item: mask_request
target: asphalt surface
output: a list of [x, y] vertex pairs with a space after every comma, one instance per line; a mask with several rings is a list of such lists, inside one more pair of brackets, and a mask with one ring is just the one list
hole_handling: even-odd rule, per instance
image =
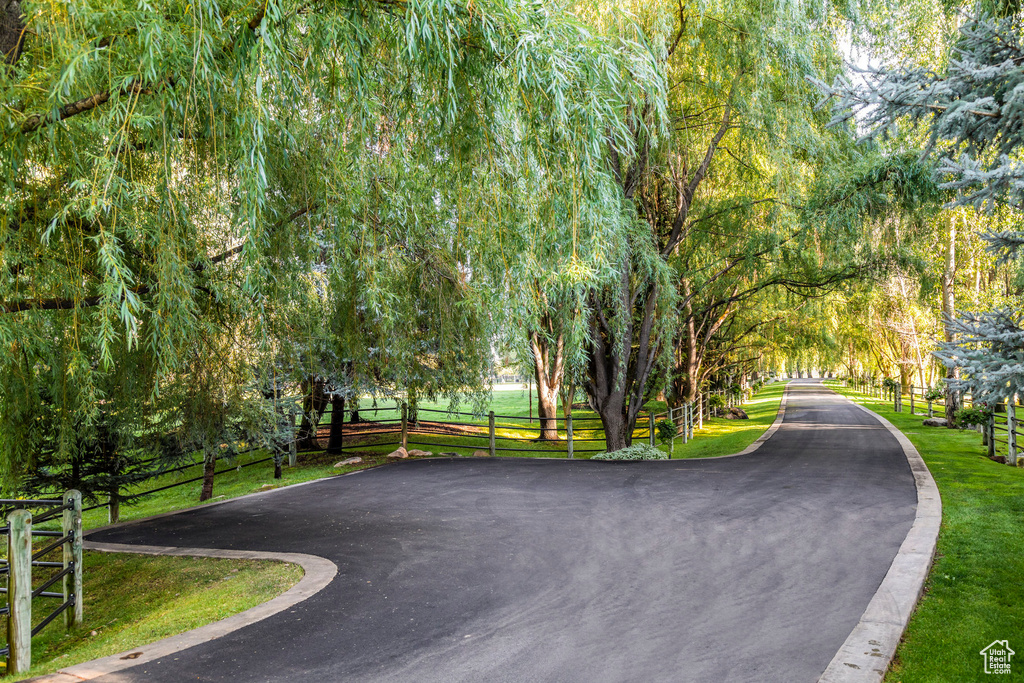
[[816, 681], [857, 623], [914, 520], [917, 490], [905, 457], [896, 440], [869, 415], [817, 384], [793, 383], [784, 424], [755, 454], [733, 458], [641, 463], [495, 459], [456, 459], [407, 462], [89, 535], [91, 541], [312, 553], [335, 561], [340, 573], [326, 589], [296, 607], [219, 639], [100, 679], [104, 681], [260, 681], [503, 682]]

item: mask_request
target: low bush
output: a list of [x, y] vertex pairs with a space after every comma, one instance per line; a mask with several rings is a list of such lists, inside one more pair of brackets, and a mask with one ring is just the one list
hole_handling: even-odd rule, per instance
[[673, 420], [668, 419], [664, 419], [657, 422], [656, 435], [659, 441], [663, 444], [669, 444], [675, 437], [678, 433], [678, 427]]
[[601, 452], [594, 455], [592, 459], [597, 460], [620, 461], [657, 460], [663, 460], [667, 459], [667, 455], [663, 452], [645, 443], [634, 443], [633, 445], [613, 452]]
[[932, 388], [927, 389], [923, 394], [923, 398], [927, 401], [931, 401], [931, 402], [943, 400], [945, 396], [945, 390], [944, 383], [940, 382], [939, 384]]
[[974, 407], [965, 407], [957, 410], [955, 415], [956, 425], [962, 429], [971, 426], [981, 426], [987, 424], [994, 411], [989, 408], [982, 405]]

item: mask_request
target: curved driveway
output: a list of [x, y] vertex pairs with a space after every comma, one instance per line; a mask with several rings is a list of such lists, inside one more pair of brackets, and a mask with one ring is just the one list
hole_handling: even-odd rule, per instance
[[337, 563], [340, 573], [326, 589], [289, 610], [202, 645], [99, 679], [107, 681], [512, 682], [815, 681], [855, 626], [913, 523], [917, 497], [912, 473], [898, 443], [873, 417], [816, 383], [792, 383], [782, 428], [752, 455], [717, 459], [635, 463], [517, 459], [457, 459], [408, 462], [96, 533], [91, 541], [298, 552], [321, 555]]

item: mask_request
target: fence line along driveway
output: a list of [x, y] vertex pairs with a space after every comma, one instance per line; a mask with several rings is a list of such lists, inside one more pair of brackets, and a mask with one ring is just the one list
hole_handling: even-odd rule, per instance
[[793, 383], [782, 428], [753, 455], [723, 459], [626, 463], [523, 459], [457, 459], [408, 462], [95, 533], [93, 541], [310, 553], [331, 559], [340, 569], [332, 584], [296, 607], [210, 642], [102, 679], [113, 681], [612, 681], [815, 681], [857, 624], [915, 518], [916, 490], [910, 469], [898, 442], [868, 414], [817, 384]]

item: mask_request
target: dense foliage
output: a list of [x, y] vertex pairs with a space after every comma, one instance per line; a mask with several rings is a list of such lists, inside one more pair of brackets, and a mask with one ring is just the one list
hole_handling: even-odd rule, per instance
[[[1021, 18], [1015, 14], [1000, 18], [981, 14], [960, 25], [948, 62], [942, 70], [916, 66], [872, 69], [867, 79], [858, 85], [839, 77], [832, 86], [817, 84], [830, 97], [834, 97], [835, 126], [857, 117], [865, 139], [875, 139], [892, 134], [903, 120], [922, 132], [925, 154], [938, 158], [935, 170], [941, 188], [953, 194], [945, 208], [970, 206], [990, 216], [1002, 212], [1018, 225], [1024, 194], [1024, 166], [1021, 161], [1024, 109], [1024, 43]], [[1021, 326], [1019, 303], [989, 312], [953, 314], [951, 307], [945, 311], [947, 333], [938, 355], [950, 366], [963, 371], [963, 377], [949, 376], [950, 387], [972, 390], [976, 400], [1004, 400], [1024, 391], [1024, 330]], [[998, 265], [1013, 261], [1024, 246], [1024, 232], [1018, 228], [994, 229], [992, 221], [981, 236]], [[1016, 284], [1013, 294], [1019, 299], [1022, 289]]]

